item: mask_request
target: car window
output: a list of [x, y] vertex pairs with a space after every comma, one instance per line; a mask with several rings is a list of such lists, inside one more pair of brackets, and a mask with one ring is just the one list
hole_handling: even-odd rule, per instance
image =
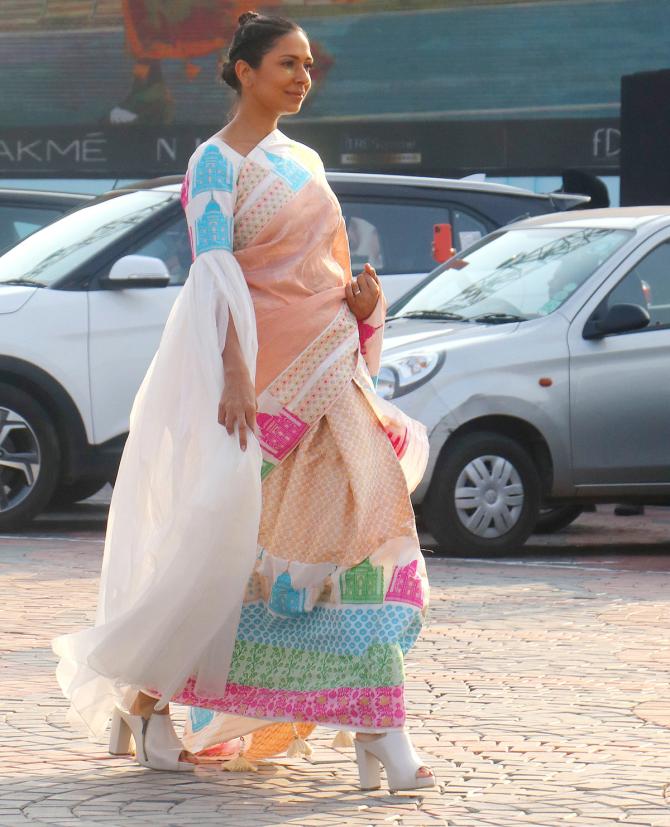
[[0, 257], [0, 282], [22, 279], [48, 286], [94, 258], [98, 253], [155, 216], [177, 198], [174, 193], [156, 190], [145, 190], [118, 196], [82, 207], [39, 229], [35, 233], [19, 242]]
[[64, 210], [42, 207], [31, 207], [19, 205], [0, 205], [0, 252], [12, 246], [36, 230], [56, 219]]
[[130, 253], [158, 258], [164, 262], [170, 274], [170, 285], [182, 285], [186, 281], [192, 261], [192, 256], [188, 233], [187, 223], [184, 216], [180, 215], [177, 219], [164, 226], [150, 238], [128, 251]]
[[433, 269], [436, 263], [432, 256], [433, 224], [450, 222], [450, 210], [446, 207], [424, 204], [342, 200], [341, 205], [346, 224], [354, 275], [369, 261], [380, 275], [407, 273], [426, 273]]
[[621, 303], [637, 304], [647, 310], [650, 316], [650, 324], [646, 329], [670, 326], [670, 241], [666, 241], [647, 254], [619, 283], [609, 294], [607, 300], [608, 307]]
[[397, 315], [428, 313], [456, 315], [466, 320], [489, 322], [493, 316], [504, 322], [511, 316], [524, 320], [545, 316], [557, 310], [631, 235], [628, 231], [597, 228], [583, 228], [529, 227], [499, 231], [480, 241], [459, 257], [455, 257], [437, 270], [434, 277], [407, 299]]
[[460, 209], [454, 209], [452, 213], [452, 225], [453, 243], [457, 252], [465, 249], [476, 243], [489, 232], [489, 228], [479, 219], [473, 215]]

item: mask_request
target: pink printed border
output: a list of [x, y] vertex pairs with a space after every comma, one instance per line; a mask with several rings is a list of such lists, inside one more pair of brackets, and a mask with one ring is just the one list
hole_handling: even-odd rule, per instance
[[197, 695], [194, 689], [195, 679], [190, 678], [184, 690], [172, 700], [177, 703], [211, 709], [219, 712], [276, 721], [302, 721], [365, 729], [384, 728], [403, 728], [405, 721], [404, 691], [402, 686], [366, 688], [342, 688], [311, 691], [295, 691], [275, 690], [228, 683], [224, 698], [208, 698]]

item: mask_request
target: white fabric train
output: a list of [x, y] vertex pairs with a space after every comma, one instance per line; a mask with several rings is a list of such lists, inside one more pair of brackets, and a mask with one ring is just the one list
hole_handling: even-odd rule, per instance
[[261, 452], [256, 438], [250, 434], [247, 452], [240, 451], [237, 434], [229, 435], [216, 419], [224, 380], [221, 358], [230, 311], [252, 379], [255, 374], [257, 343], [254, 310], [244, 276], [233, 254], [220, 250], [199, 255], [171, 311], [159, 348], [136, 396], [131, 415], [131, 425], [110, 507], [95, 627], [54, 639], [52, 646], [60, 661], [57, 670], [58, 683], [71, 704], [68, 719], [74, 724], [85, 723], [90, 736], [102, 737], [115, 702], [132, 687], [155, 689], [161, 693], [161, 706], [182, 687], [189, 675], [196, 675], [198, 694], [223, 696], [245, 587], [255, 562], [261, 503]]

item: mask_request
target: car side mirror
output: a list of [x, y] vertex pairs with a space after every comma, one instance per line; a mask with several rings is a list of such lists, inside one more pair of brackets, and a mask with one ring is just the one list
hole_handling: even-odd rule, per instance
[[121, 257], [114, 263], [107, 278], [101, 279], [101, 283], [106, 287], [112, 289], [119, 289], [143, 287], [166, 287], [170, 281], [170, 274], [165, 263], [157, 257], [132, 254]]
[[607, 335], [634, 331], [647, 327], [650, 321], [649, 313], [643, 308], [636, 304], [615, 304], [609, 308], [602, 319], [598, 319], [598, 310], [591, 317], [584, 326], [583, 339], [598, 339]]

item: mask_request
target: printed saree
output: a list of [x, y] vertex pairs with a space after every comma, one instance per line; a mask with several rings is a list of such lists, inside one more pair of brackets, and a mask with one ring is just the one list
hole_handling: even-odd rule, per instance
[[[243, 157], [215, 135], [199, 147], [191, 158], [182, 193], [195, 258], [189, 277], [170, 315], [160, 346], [134, 403], [130, 432], [111, 506], [96, 627], [54, 640], [60, 685], [72, 702], [72, 717], [85, 720], [93, 734], [101, 734], [115, 699], [136, 686], [191, 707], [185, 745], [195, 752], [275, 722], [307, 721], [344, 729], [373, 731], [404, 726], [403, 657], [418, 635], [427, 604], [428, 587], [409, 496], [425, 468], [427, 445], [424, 428], [375, 395], [371, 376], [378, 369], [383, 329], [383, 301], [368, 320], [357, 323], [343, 296], [352, 272], [344, 220], [317, 153], [275, 130]], [[220, 353], [232, 318], [258, 395], [258, 436], [244, 453], [215, 418], [223, 383]]]

